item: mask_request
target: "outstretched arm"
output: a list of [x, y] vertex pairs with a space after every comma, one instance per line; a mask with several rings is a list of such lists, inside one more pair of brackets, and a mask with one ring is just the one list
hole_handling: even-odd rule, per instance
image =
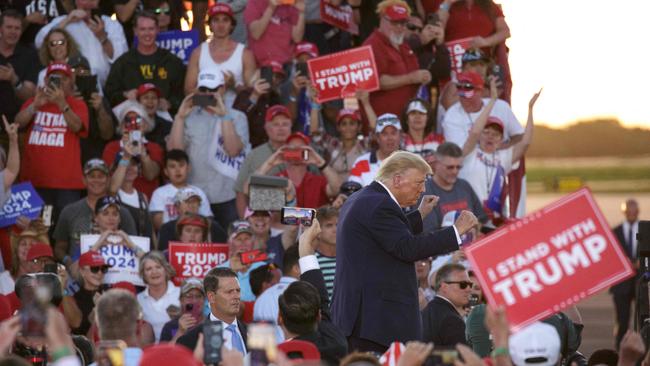
[[526, 127], [521, 141], [514, 145], [513, 150], [512, 163], [519, 161], [523, 156], [527, 150], [532, 140], [534, 125], [533, 109], [536, 102], [542, 91], [542, 88], [536, 93], [534, 94], [529, 103], [528, 116]]

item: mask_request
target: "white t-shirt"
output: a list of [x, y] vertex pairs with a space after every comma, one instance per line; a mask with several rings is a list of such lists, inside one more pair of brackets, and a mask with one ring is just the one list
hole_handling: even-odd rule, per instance
[[463, 162], [463, 166], [459, 173], [459, 177], [469, 182], [472, 188], [481, 202], [487, 200], [489, 193], [492, 188], [497, 172], [497, 166], [501, 166], [504, 170], [504, 174], [508, 174], [512, 169], [512, 162], [513, 146], [507, 149], [497, 150], [493, 153], [489, 154], [484, 152], [477, 146], [470, 154], [466, 156]]
[[144, 320], [152, 325], [154, 332], [156, 344], [159, 340], [162, 329], [165, 323], [171, 320], [167, 312], [167, 308], [171, 305], [180, 306], [180, 288], [176, 286], [169, 280], [167, 286], [167, 291], [160, 299], [156, 300], [149, 295], [149, 288], [146, 289], [137, 295], [137, 299], [142, 309]]
[[[489, 98], [483, 98], [483, 105], [480, 111], [472, 113], [466, 113], [459, 101], [451, 106], [444, 116], [442, 121], [442, 125], [445, 141], [452, 142], [462, 148], [469, 135], [471, 128], [483, 109], [489, 102]], [[508, 141], [511, 136], [523, 134], [524, 130], [512, 111], [509, 105], [503, 100], [496, 100], [490, 115], [496, 117], [504, 123], [504, 140]]]
[[373, 182], [379, 169], [381, 162], [376, 156], [376, 152], [369, 152], [364, 154], [363, 154], [357, 158], [350, 172], [348, 180], [359, 183], [363, 186], [366, 186]]
[[[149, 207], [149, 212], [152, 213], [163, 212], [163, 224], [175, 219], [179, 217], [175, 205], [175, 195], [179, 189], [170, 183], [156, 189], [153, 193]], [[196, 186], [188, 185], [197, 191], [201, 197], [201, 202], [199, 210], [199, 214], [206, 217], [212, 217], [213, 215], [211, 211], [208, 199], [204, 192]]]
[[140, 203], [138, 193], [135, 189], [132, 194], [130, 194], [120, 189], [119, 188], [118, 193], [119, 198], [122, 203], [130, 206], [136, 208], [140, 208]]

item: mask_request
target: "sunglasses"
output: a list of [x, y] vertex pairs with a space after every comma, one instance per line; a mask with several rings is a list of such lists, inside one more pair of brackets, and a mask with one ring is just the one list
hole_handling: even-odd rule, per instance
[[49, 45], [52, 47], [63, 45], [67, 44], [65, 40], [54, 40], [49, 42]]
[[473, 84], [469, 83], [457, 83], [456, 85], [457, 89], [462, 90], [474, 90], [475, 88]]
[[422, 29], [422, 27], [420, 27], [414, 24], [408, 23], [407, 22], [406, 27], [407, 29], [411, 31], [416, 31], [420, 32]]
[[104, 266], [92, 266], [94, 267], [90, 267], [90, 271], [94, 274], [96, 274], [101, 271], [104, 275], [105, 274], [108, 272], [108, 267]]
[[156, 8], [154, 11], [154, 13], [158, 15], [162, 14], [166, 15], [170, 14], [170, 9], [168, 8]]
[[400, 125], [400, 120], [396, 118], [386, 118], [384, 119], [380, 119], [376, 122], [378, 127], [381, 127], [385, 125], [391, 125], [393, 126]]
[[468, 281], [445, 281], [445, 283], [450, 284], [458, 284], [460, 289], [464, 290], [464, 289], [473, 287], [473, 283]]
[[216, 93], [218, 91], [219, 87], [215, 88], [199, 87], [198, 90], [199, 92], [204, 93]]

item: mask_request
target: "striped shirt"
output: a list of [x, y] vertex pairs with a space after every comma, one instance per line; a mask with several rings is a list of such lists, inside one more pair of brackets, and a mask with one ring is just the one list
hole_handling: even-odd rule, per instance
[[326, 287], [330, 301], [331, 301], [333, 293], [333, 289], [335, 276], [336, 262], [336, 257], [325, 256], [319, 252], [316, 252], [315, 254], [324, 277]]

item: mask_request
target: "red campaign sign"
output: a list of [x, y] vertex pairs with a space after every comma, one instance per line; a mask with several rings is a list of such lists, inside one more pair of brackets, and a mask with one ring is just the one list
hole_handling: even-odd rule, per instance
[[371, 92], [379, 89], [379, 80], [374, 57], [372, 50], [370, 46], [364, 46], [308, 60], [308, 66], [311, 80], [315, 87], [319, 91], [318, 102], [321, 103], [332, 100], [344, 98], [355, 93], [357, 89], [367, 90]]
[[320, 0], [320, 14], [323, 21], [333, 26], [341, 29], [355, 35], [359, 35], [359, 29], [357, 24], [353, 20], [353, 11], [351, 7], [347, 6], [336, 6], [331, 4], [326, 0]]
[[227, 261], [229, 250], [227, 244], [204, 243], [191, 243], [169, 242], [169, 262], [176, 272], [176, 275], [173, 280], [176, 285], [180, 285], [184, 279], [192, 277], [202, 279], [207, 273], [211, 269]]
[[447, 42], [445, 44], [449, 51], [451, 63], [451, 70], [457, 73], [462, 72], [462, 57], [466, 50], [470, 48], [471, 40], [472, 42], [473, 37], [470, 37]]
[[628, 259], [617, 242], [589, 190], [584, 188], [514, 223], [500, 229], [464, 249], [490, 305], [504, 305], [512, 330], [515, 331], [533, 322], [547, 317], [633, 275], [634, 271]]

